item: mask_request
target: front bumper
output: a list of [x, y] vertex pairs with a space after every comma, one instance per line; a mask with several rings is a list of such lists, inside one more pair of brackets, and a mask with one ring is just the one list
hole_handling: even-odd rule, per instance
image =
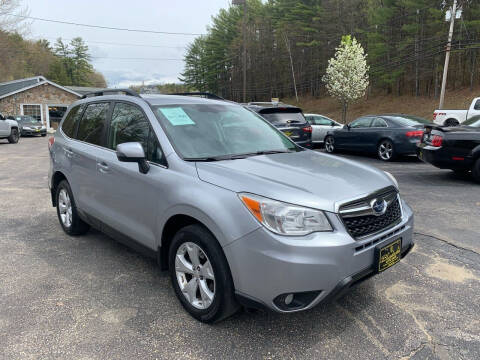
[[21, 136], [28, 136], [43, 135], [45, 136], [47, 132], [46, 129], [38, 131], [34, 130], [28, 130], [22, 129], [21, 132]]
[[[377, 234], [355, 241], [346, 231], [339, 217], [335, 214], [328, 215], [336, 231], [329, 233], [316, 233], [300, 238], [280, 236], [272, 233], [262, 227], [226, 246], [224, 251], [230, 266], [237, 294], [243, 303], [257, 304], [278, 312], [291, 312], [309, 309], [350, 287], [364, 278], [373, 275], [375, 247], [387, 244], [395, 239], [402, 238], [402, 252], [406, 254], [413, 245], [413, 213], [406, 203], [402, 201], [403, 212], [401, 222], [395, 226]], [[316, 295], [304, 306], [288, 310], [280, 308], [273, 300], [280, 296], [291, 293], [312, 293]]]

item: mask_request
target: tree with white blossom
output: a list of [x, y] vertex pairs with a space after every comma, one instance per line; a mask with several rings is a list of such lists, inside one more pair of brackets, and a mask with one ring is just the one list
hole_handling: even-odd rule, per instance
[[339, 100], [342, 105], [342, 121], [346, 124], [346, 117], [349, 104], [353, 102], [364, 95], [369, 84], [369, 78], [368, 74], [369, 68], [366, 61], [366, 55], [362, 46], [357, 40], [349, 35], [343, 36], [340, 45], [336, 50], [335, 56], [329, 60], [327, 69], [323, 79], [326, 85], [328, 91], [331, 96]]

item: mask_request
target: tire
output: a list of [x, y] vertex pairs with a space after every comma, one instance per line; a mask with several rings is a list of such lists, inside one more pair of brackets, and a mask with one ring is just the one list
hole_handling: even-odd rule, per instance
[[57, 214], [60, 224], [65, 232], [69, 235], [74, 236], [83, 235], [89, 230], [90, 226], [81, 219], [78, 214], [72, 192], [68, 182], [66, 180], [62, 180], [57, 186], [56, 193], [56, 202]]
[[377, 149], [377, 154], [380, 160], [385, 161], [392, 161], [396, 156], [395, 148], [393, 142], [388, 139], [384, 139], [379, 142]]
[[41, 134], [42, 137], [46, 137], [46, 134]]
[[[180, 229], [173, 238], [169, 251], [169, 268], [172, 285], [179, 300], [188, 313], [198, 320], [205, 323], [215, 323], [232, 315], [240, 308], [235, 298], [233, 282], [229, 267], [223, 251], [218, 242], [210, 232], [201, 225], [193, 224]], [[197, 263], [197, 270], [192, 270]], [[193, 290], [188, 294], [188, 288]], [[205, 265], [210, 262], [210, 266]]]
[[335, 144], [334, 137], [330, 135], [329, 135], [325, 137], [325, 139], [324, 144], [326, 152], [330, 153], [334, 153], [336, 151], [335, 148]]
[[20, 135], [19, 137], [19, 134], [18, 129], [13, 128], [12, 127], [10, 136], [8, 138], [8, 142], [11, 143], [18, 143]]
[[480, 183], [480, 158], [478, 158], [474, 164], [472, 169], [472, 173], [473, 177], [476, 182]]
[[459, 122], [455, 119], [447, 119], [445, 122], [445, 126], [450, 127], [454, 127], [459, 125]]

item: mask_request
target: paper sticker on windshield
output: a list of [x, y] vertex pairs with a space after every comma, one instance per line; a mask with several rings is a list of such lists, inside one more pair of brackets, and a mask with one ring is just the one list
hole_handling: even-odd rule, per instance
[[192, 125], [196, 124], [193, 121], [185, 112], [181, 107], [177, 107], [173, 108], [161, 108], [160, 110], [162, 113], [173, 126]]

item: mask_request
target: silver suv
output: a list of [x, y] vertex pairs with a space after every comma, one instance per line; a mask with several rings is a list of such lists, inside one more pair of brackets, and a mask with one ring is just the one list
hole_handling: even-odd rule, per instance
[[49, 184], [53, 203], [64, 231], [70, 235], [82, 235], [92, 226], [156, 258], [162, 269], [169, 270], [174, 289], [182, 305], [193, 316], [204, 323], [218, 321], [234, 313], [240, 306], [265, 308], [284, 313], [309, 309], [322, 302], [338, 296], [355, 284], [395, 264], [412, 249], [413, 213], [400, 196], [397, 183], [390, 174], [355, 162], [301, 148], [257, 114], [231, 102], [172, 95], [139, 95], [127, 90], [114, 90], [88, 95], [70, 107], [54, 136], [49, 140], [50, 156]]

